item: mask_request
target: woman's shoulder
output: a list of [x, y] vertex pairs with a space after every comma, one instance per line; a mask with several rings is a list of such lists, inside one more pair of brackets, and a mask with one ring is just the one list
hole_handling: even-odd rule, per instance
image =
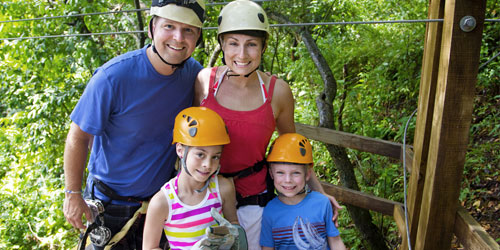
[[210, 80], [210, 78], [213, 72], [215, 71], [216, 73], [216, 78], [217, 78], [226, 70], [224, 69], [228, 66], [217, 66], [215, 67], [211, 67], [205, 68], [200, 71], [198, 75], [198, 79], [201, 80]]
[[198, 74], [196, 80], [196, 88], [199, 88], [204, 89], [208, 87], [212, 70], [214, 68], [203, 68]]
[[209, 76], [213, 68], [204, 68], [198, 73], [198, 77], [207, 75], [208, 76]]
[[288, 83], [284, 80], [273, 74], [274, 75], [270, 75], [269, 72], [265, 72], [259, 71], [259, 74], [264, 82], [266, 83], [266, 86], [269, 90], [272, 79], [275, 78], [275, 85], [274, 87], [275, 91], [285, 91], [290, 90]]

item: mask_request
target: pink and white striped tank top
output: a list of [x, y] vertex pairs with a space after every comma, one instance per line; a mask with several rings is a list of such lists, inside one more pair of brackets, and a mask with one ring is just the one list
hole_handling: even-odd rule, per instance
[[216, 224], [216, 223], [209, 213], [212, 207], [216, 208], [219, 213], [222, 213], [222, 202], [219, 191], [218, 178], [217, 176], [211, 176], [205, 197], [199, 204], [192, 206], [183, 203], [179, 198], [177, 194], [177, 177], [172, 179], [164, 185], [162, 189], [164, 194], [167, 199], [169, 206], [169, 214], [164, 223], [164, 231], [172, 250], [181, 249], [191, 249], [192, 246], [205, 235], [206, 228]]

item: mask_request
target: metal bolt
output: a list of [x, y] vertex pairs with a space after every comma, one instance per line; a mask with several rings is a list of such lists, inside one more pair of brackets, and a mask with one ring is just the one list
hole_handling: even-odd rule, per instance
[[465, 32], [469, 32], [473, 30], [476, 26], [476, 20], [474, 17], [470, 16], [464, 16], [460, 21], [460, 28]]

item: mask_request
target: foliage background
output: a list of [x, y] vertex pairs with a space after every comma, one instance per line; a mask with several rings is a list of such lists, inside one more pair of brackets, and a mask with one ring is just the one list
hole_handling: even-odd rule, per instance
[[[0, 159], [0, 249], [67, 249], [75, 246], [78, 233], [65, 221], [62, 210], [64, 184], [62, 162], [65, 139], [70, 123], [69, 115], [95, 69], [114, 56], [138, 48], [137, 34], [0, 41], [0, 146], [3, 150]], [[417, 104], [424, 39], [425, 23], [410, 24], [345, 25], [313, 26], [312, 33], [336, 77], [338, 85], [337, 99], [334, 104], [338, 122], [336, 126], [348, 132], [402, 143], [404, 125]], [[468, 150], [460, 201], [499, 242], [500, 144], [500, 62], [498, 58], [480, 69]], [[286, 15], [296, 22], [310, 22], [425, 19], [427, 15], [427, 1], [330, 0], [314, 1], [298, 0], [290, 1], [279, 0], [262, 3], [264, 7]], [[321, 80], [303, 44], [286, 28], [273, 28], [267, 51], [263, 60], [263, 69], [278, 75], [289, 83], [296, 99], [296, 122], [315, 125], [318, 121], [315, 99], [322, 89]], [[127, 31], [137, 30], [136, 13], [127, 13], [18, 22], [0, 22], [0, 38], [27, 37], [48, 35]], [[0, 21], [28, 18], [136, 9], [133, 1], [75, 0], [21, 1], [13, 0], [0, 2]], [[403, 202], [403, 178], [400, 164], [387, 158], [350, 150], [349, 155], [356, 166], [356, 174], [363, 191], [385, 198]], [[481, 56], [481, 65], [500, 51], [500, 23], [485, 24]], [[315, 169], [322, 179], [334, 183], [338, 182], [336, 171], [327, 152], [320, 143], [314, 143], [316, 164]], [[365, 248], [346, 212], [341, 213], [340, 227], [344, 241], [353, 249]], [[214, 29], [204, 30], [205, 43], [192, 55], [205, 66], [217, 43]], [[372, 214], [391, 247], [396, 247], [400, 240], [392, 218]], [[217, 15], [222, 5], [208, 5], [206, 27], [215, 27]], [[500, 3], [488, 0], [486, 18], [499, 19]], [[415, 117], [410, 124], [407, 141], [412, 142]], [[149, 19], [146, 12], [140, 12], [146, 23]], [[143, 1], [142, 9], [150, 5], [150, 1]]]

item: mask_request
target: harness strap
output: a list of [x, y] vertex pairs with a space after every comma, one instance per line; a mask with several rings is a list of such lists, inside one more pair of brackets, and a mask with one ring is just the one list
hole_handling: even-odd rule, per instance
[[235, 179], [239, 178], [243, 178], [259, 172], [266, 166], [268, 166], [266, 159], [262, 159], [264, 160], [259, 161], [252, 166], [236, 172], [230, 173], [219, 173], [223, 176], [227, 178], [233, 177]]
[[269, 201], [273, 199], [275, 197], [274, 193], [271, 193], [268, 192], [260, 194], [246, 197], [242, 197], [238, 192], [237, 195], [237, 208], [248, 205], [257, 205], [261, 207], [265, 207]]
[[87, 227], [83, 235], [81, 235], [77, 249], [80, 250], [85, 250], [87, 245], [86, 243], [89, 235], [92, 230], [98, 227], [97, 223], [93, 222], [95, 223], [93, 223]]
[[129, 196], [121, 196], [119, 195], [113, 190], [103, 182], [94, 177], [91, 178], [93, 178], [93, 182], [95, 186], [99, 191], [112, 200], [118, 200], [123, 201], [140, 203], [144, 201], [148, 201], [151, 197], [141, 198]]
[[[255, 195], [244, 197], [236, 191], [237, 208], [248, 205], [257, 205], [261, 207], [265, 207], [269, 201], [271, 201], [276, 195], [274, 191], [274, 184], [269, 172], [267, 172], [266, 177], [266, 182], [267, 192]], [[259, 168], [260, 165], [261, 170], [266, 166], [268, 166], [268, 162], [264, 159], [255, 164], [255, 165], [251, 167], [235, 173], [238, 174], [240, 173], [245, 174], [251, 171], [249, 169], [255, 170]], [[245, 175], [244, 177], [249, 175]], [[242, 178], [241, 176], [238, 178]]]
[[146, 214], [149, 202], [145, 201], [143, 201], [141, 206], [127, 222], [120, 231], [113, 236], [109, 242], [105, 247], [105, 250], [108, 250], [121, 240], [128, 232], [130, 228], [134, 223], [140, 215], [142, 215]]
[[[141, 214], [146, 214], [149, 201], [151, 197], [141, 198], [129, 196], [130, 197], [122, 196], [118, 195], [115, 191], [103, 182], [92, 176], [93, 184], [99, 191], [110, 199], [112, 199], [105, 205], [106, 209], [110, 204], [112, 200], [117, 200], [131, 202], [140, 203], [141, 207], [135, 211], [133, 215], [121, 229], [121, 230], [112, 237], [110, 241], [106, 244], [105, 249], [109, 249], [120, 241], [128, 232], [131, 227], [137, 219]], [[97, 223], [93, 222], [92, 226], [95, 226], [89, 231], [84, 239], [85, 241], [91, 231], [99, 225], [93, 225]], [[96, 196], [92, 195], [93, 199]]]

